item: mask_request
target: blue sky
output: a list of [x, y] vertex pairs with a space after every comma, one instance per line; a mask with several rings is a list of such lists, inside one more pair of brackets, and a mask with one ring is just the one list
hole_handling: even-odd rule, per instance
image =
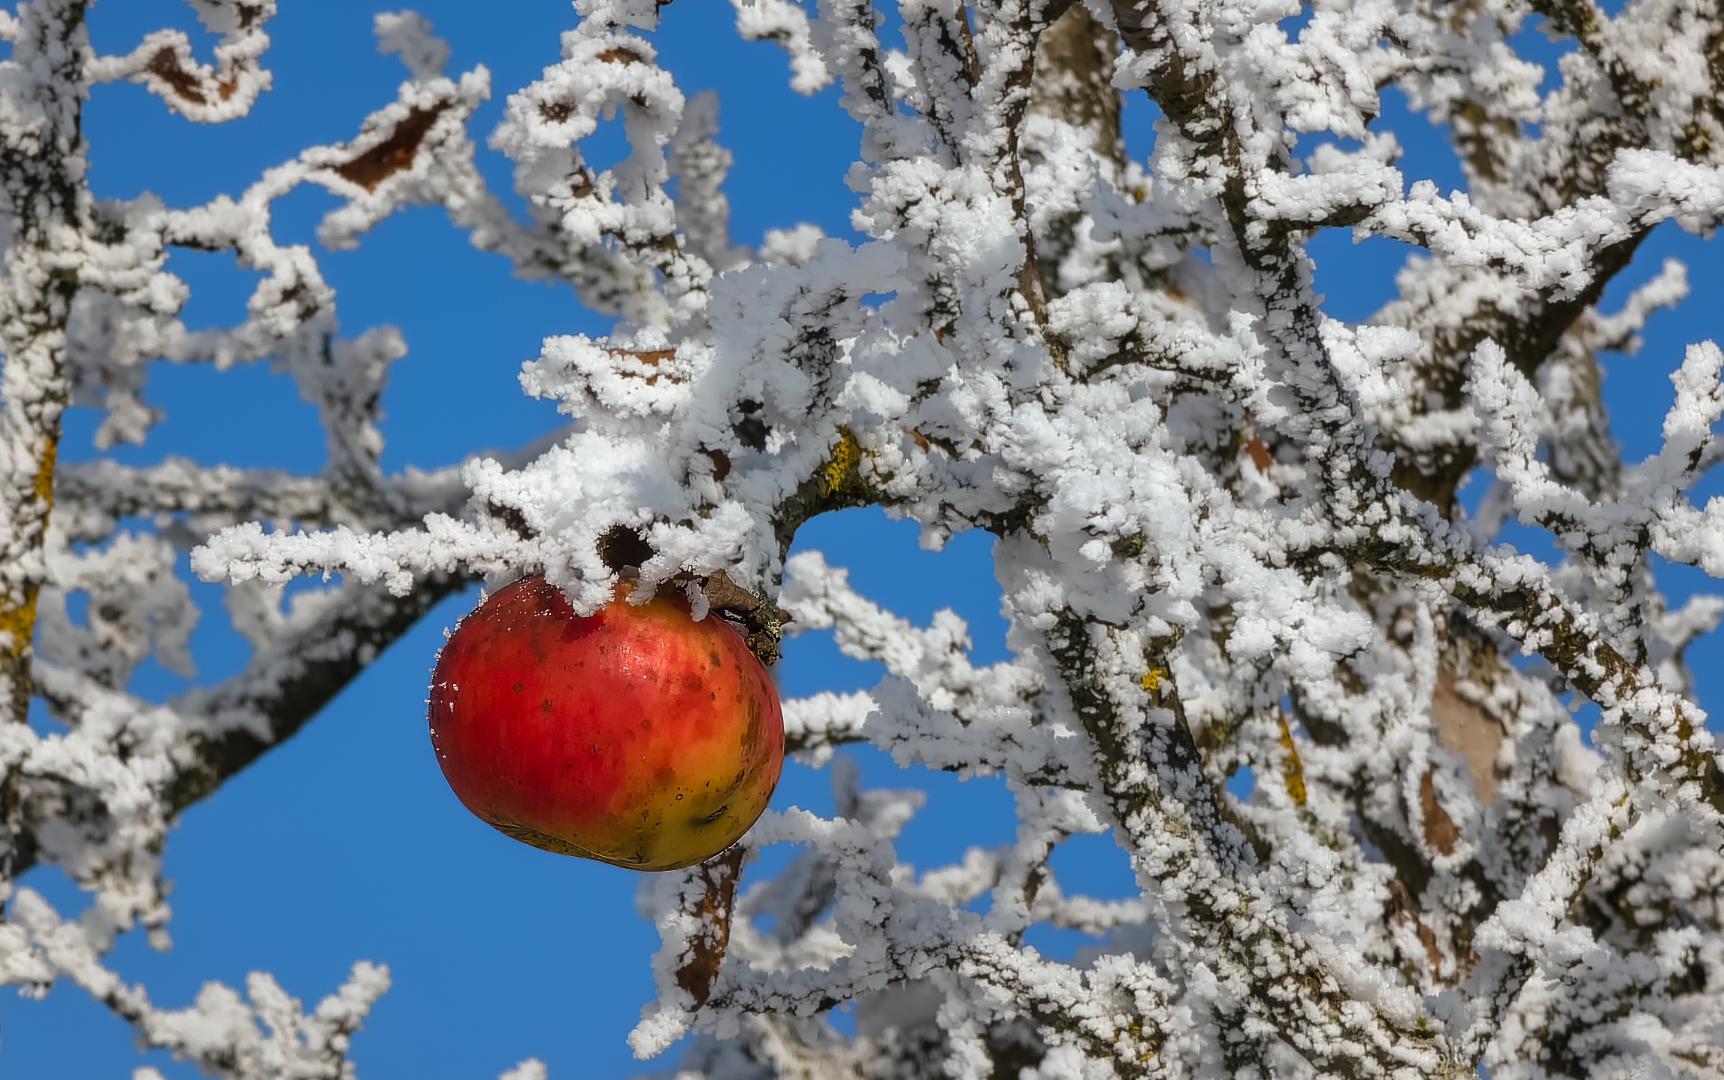
[[[357, 958], [388, 963], [395, 981], [353, 1044], [363, 1077], [484, 1078], [535, 1055], [561, 1080], [673, 1068], [675, 1052], [645, 1068], [633, 1062], [622, 1039], [651, 995], [648, 961], [657, 935], [634, 911], [635, 874], [514, 844], [464, 812], [442, 781], [427, 742], [422, 701], [441, 632], [473, 601], [471, 594], [442, 604], [298, 735], [185, 814], [167, 847], [175, 947], [160, 955], [128, 935], [111, 964], [165, 1007], [184, 1007], [208, 978], [241, 987], [248, 970], [268, 970], [309, 1005], [336, 987]], [[546, 334], [604, 329], [565, 289], [513, 280], [504, 259], [474, 251], [437, 209], [412, 209], [386, 221], [353, 252], [318, 252], [348, 335], [385, 321], [402, 327], [411, 352], [395, 365], [385, 399], [386, 467], [442, 465], [478, 448], [521, 444], [557, 423], [551, 406], [522, 397], [515, 376]], [[207, 128], [173, 117], [136, 85], [98, 87], [85, 113], [96, 193], [131, 197], [147, 189], [180, 206], [238, 189], [306, 145], [349, 139], [366, 113], [393, 99], [403, 68], [374, 49], [371, 0], [293, 0], [271, 24], [274, 85], [247, 120]], [[682, 0], [666, 9], [660, 56], [687, 93], [713, 86], [721, 94], [720, 139], [737, 154], [729, 188], [736, 239], [757, 244], [765, 228], [811, 221], [845, 237], [853, 195], [842, 183], [859, 137], [830, 90], [811, 100], [793, 94], [777, 47], [737, 41], [721, 0]], [[118, 451], [124, 461], [153, 462], [167, 455], [313, 472], [322, 461], [322, 432], [287, 378], [258, 365], [217, 372], [155, 364], [147, 397], [168, 411], [147, 445]], [[861, 590], [918, 622], [949, 605], [969, 620], [981, 661], [1005, 653], [986, 536], [960, 535], [938, 554], [918, 550], [916, 528], [869, 510], [815, 520], [798, 540], [849, 566]], [[174, 1079], [196, 1075], [160, 1053], [138, 1055], [129, 1029], [75, 987], [60, 986], [42, 1002], [0, 996], [0, 1075], [12, 1080], [118, 1077], [147, 1062]], [[481, 137], [496, 122], [504, 97], [558, 58], [557, 35], [575, 16], [561, 0], [435, 1], [418, 6], [453, 46], [452, 71], [485, 63], [498, 93], [474, 120]], [[1014, 825], [1003, 783], [897, 769], [879, 753], [857, 751], [865, 784], [928, 787], [932, 796], [899, 845], [905, 859], [925, 867], [1010, 838]], [[1655, 316], [1639, 358], [1611, 357], [1606, 390], [1630, 459], [1651, 452], [1684, 343], [1716, 332], [1703, 304]], [[1406, 247], [1338, 232], [1315, 241], [1319, 286], [1334, 314], [1360, 318], [1386, 299]], [[169, 265], [194, 287], [187, 322], [204, 326], [238, 321], [254, 279], [224, 255], [177, 253]], [[838, 655], [827, 634], [791, 641], [779, 674], [787, 694], [871, 686], [879, 671]], [[187, 4], [165, 0], [96, 4], [90, 31], [103, 52], [129, 51], [145, 31], [183, 25], [208, 56]], [[1697, 240], [1665, 225], [1609, 295], [1607, 308], [1673, 253], [1688, 259], [1696, 296], [1716, 295], [1724, 268]], [[1108, 897], [1131, 887], [1123, 858], [1104, 838], [1081, 838], [1055, 858], [1063, 883]], [[227, 629], [216, 586], [195, 585], [205, 616], [194, 640], [202, 682], [222, 677], [244, 661], [243, 644]], [[1416, 120], [1401, 130], [1407, 176], [1459, 187], [1461, 174], [1440, 135]], [[306, 242], [332, 199], [308, 188], [277, 203], [277, 239]], [[825, 774], [790, 765], [773, 804], [831, 811]], [[80, 408], [68, 413], [65, 458], [87, 457], [96, 417]], [[56, 871], [33, 871], [26, 880], [70, 913], [83, 903]], [[1146, 153], [1153, 110], [1139, 96], [1127, 103], [1126, 125], [1134, 153]], [[1702, 704], [1718, 696], [1716, 644], [1696, 647]], [[179, 677], [146, 665], [133, 688], [155, 696], [184, 688]], [[1070, 953], [1078, 936], [1047, 933], [1031, 940], [1054, 954]], [[1680, 567], [1665, 580], [1678, 599], [1704, 582]], [[508, 190], [507, 163], [481, 152], [495, 187]], [[1407, 119], [1391, 92], [1386, 120]]]

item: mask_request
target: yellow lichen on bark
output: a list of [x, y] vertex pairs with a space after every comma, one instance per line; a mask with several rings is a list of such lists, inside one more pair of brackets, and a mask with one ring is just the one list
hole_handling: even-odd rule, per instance
[[44, 503], [44, 527], [46, 523], [47, 513], [53, 506], [53, 478], [57, 457], [57, 437], [51, 436], [45, 440], [45, 446], [33, 484], [34, 494]]
[[[22, 602], [0, 604], [0, 634], [5, 636], [4, 645], [0, 647], [6, 657], [19, 658], [31, 644], [41, 582], [35, 579], [24, 582]], [[53, 503], [53, 478], [57, 455], [57, 437], [49, 437], [44, 440], [44, 446], [32, 487], [33, 493], [42, 505], [40, 533], [45, 533], [49, 514]]]
[[823, 494], [829, 495], [842, 492], [854, 485], [861, 484], [859, 469], [863, 453], [853, 433], [846, 427], [839, 427], [840, 437], [830, 459], [822, 468]]
[[6, 656], [15, 658], [21, 655], [30, 644], [34, 625], [39, 585], [32, 583], [26, 586], [24, 601], [20, 604], [0, 608], [0, 633], [8, 636], [3, 650]]
[[1279, 743], [1287, 755], [1282, 764], [1283, 779], [1288, 792], [1296, 805], [1302, 806], [1306, 803], [1307, 793], [1303, 778], [1302, 763], [1293, 741], [1287, 720], [1284, 715], [1280, 722], [1280, 732]]

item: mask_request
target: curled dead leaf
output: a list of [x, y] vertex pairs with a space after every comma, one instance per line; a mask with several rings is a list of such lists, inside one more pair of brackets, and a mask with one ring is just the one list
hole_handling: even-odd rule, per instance
[[1496, 763], [1504, 738], [1502, 726], [1475, 704], [1460, 697], [1456, 690], [1456, 671], [1446, 663], [1439, 666], [1431, 704], [1432, 718], [1441, 746], [1466, 758], [1469, 774], [1481, 804], [1488, 805], [1495, 801], [1497, 793]]
[[698, 894], [685, 893], [686, 910], [699, 921], [699, 929], [690, 937], [688, 949], [676, 974], [677, 984], [694, 999], [694, 1008], [700, 1008], [710, 997], [712, 988], [727, 949], [736, 890], [745, 852], [741, 845], [736, 845], [689, 871], [701, 888]]
[[1443, 958], [1434, 932], [1419, 916], [1414, 898], [1398, 877], [1388, 883], [1390, 898], [1385, 910], [1386, 921], [1411, 923], [1433, 971], [1441, 968]]
[[200, 80], [197, 75], [182, 68], [178, 54], [172, 47], [163, 47], [153, 54], [145, 67], [146, 72], [160, 79], [182, 100], [199, 105], [206, 104], [207, 100], [200, 87]]
[[1262, 439], [1253, 434], [1246, 442], [1245, 447], [1246, 451], [1253, 463], [1259, 471], [1268, 470], [1273, 460]]
[[734, 583], [723, 570], [718, 570], [709, 575], [702, 589], [713, 609], [743, 614], [754, 612], [762, 606], [760, 600], [751, 592]]
[[389, 176], [410, 167], [424, 138], [436, 120], [448, 106], [444, 103], [429, 107], [415, 108], [399, 122], [388, 139], [343, 165], [333, 170], [343, 178], [372, 193]]
[[659, 362], [675, 357], [675, 349], [643, 350], [613, 349], [606, 350], [610, 355], [631, 357], [649, 366], [656, 366]]
[[1424, 833], [1427, 844], [1442, 855], [1452, 854], [1459, 839], [1459, 834], [1450, 816], [1437, 800], [1433, 779], [1434, 771], [1427, 769], [1420, 782], [1420, 799], [1424, 825]]

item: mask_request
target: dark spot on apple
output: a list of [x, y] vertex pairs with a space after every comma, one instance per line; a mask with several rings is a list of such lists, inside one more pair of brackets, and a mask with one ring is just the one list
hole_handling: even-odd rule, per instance
[[710, 661], [711, 665], [716, 668], [721, 668], [723, 664], [721, 655], [716, 650], [709, 653]]
[[540, 709], [543, 712], [549, 713], [553, 711], [553, 703], [551, 699], [547, 698], [542, 701]]
[[675, 797], [676, 801], [682, 801], [684, 798], [684, 794], [679, 792]]
[[523, 691], [523, 682], [517, 680], [513, 685], [512, 689], [514, 693], [519, 693]]
[[684, 676], [682, 681], [685, 689], [692, 693], [696, 693], [703, 688], [703, 683], [701, 679], [698, 675], [690, 673]]
[[697, 818], [695, 823], [703, 825], [714, 823], [721, 819], [728, 811], [728, 804], [722, 806], [701, 818]]
[[652, 722], [650, 717], [646, 717], [641, 720], [640, 725], [641, 730], [650, 732], [652, 729]]

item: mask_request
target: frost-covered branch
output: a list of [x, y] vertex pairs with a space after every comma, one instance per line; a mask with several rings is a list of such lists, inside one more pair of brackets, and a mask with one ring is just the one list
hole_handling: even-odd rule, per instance
[[[862, 132], [851, 243], [789, 221], [754, 248], [732, 238], [717, 98], [685, 97], [655, 44], [680, 10], [640, 0], [581, 0], [558, 62], [512, 94], [487, 145], [510, 160], [524, 221], [484, 184], [468, 120], [492, 90], [486, 70], [444, 76], [449, 51], [412, 12], [379, 16], [377, 34], [411, 76], [348, 140], [310, 148], [207, 206], [93, 202], [74, 168], [77, 104], [92, 83], [132, 78], [194, 121], [239, 118], [263, 89], [264, 5], [207, 3], [213, 61], [171, 29], [114, 58], [90, 54], [73, 3], [36, 0], [5, 21], [9, 216], [0, 427], [13, 713], [38, 693], [65, 733], [10, 724], [0, 744], [12, 871], [53, 861], [96, 898], [78, 928], [20, 892], [8, 912], [0, 972], [36, 987], [65, 976], [106, 997], [150, 1039], [234, 1076], [273, 1075], [277, 1059], [333, 1063], [364, 1002], [307, 1017], [265, 982], [194, 1005], [182, 1035], [99, 965], [117, 933], [166, 928], [158, 849], [173, 815], [291, 734], [435, 601], [470, 580], [542, 573], [587, 613], [628, 577], [640, 593], [726, 582], [766, 656], [781, 633], [822, 633], [887, 674], [871, 691], [786, 702], [787, 748], [834, 775], [835, 815], [776, 810], [728, 853], [644, 885], [640, 901], [660, 928], [655, 998], [631, 1043], [646, 1056], [695, 1031], [682, 1076], [1147, 1076], [1714, 1075], [1724, 974], [1724, 778], [1682, 655], [1724, 612], [1714, 597], [1673, 607], [1659, 591], [1654, 556], [1724, 577], [1724, 504], [1692, 495], [1718, 460], [1724, 352], [1698, 341], [1682, 357], [1656, 454], [1625, 465], [1604, 407], [1599, 355], [1634, 348], [1649, 317], [1687, 296], [1686, 271], [1671, 263], [1612, 314], [1598, 301], [1660, 221], [1704, 234], [1724, 215], [1717, 12], [1677, 2], [1405, 3], [977, 3], [737, 0], [738, 36], [782, 45], [798, 93], [832, 84]], [[338, 250], [405, 205], [440, 205], [475, 244], [618, 320], [609, 334], [550, 337], [520, 383], [572, 419], [546, 440], [422, 473], [384, 474], [376, 400], [406, 340], [388, 327], [345, 338], [312, 250], [272, 239], [272, 203], [305, 183], [338, 197], [317, 237]], [[55, 464], [58, 409], [69, 401], [105, 409], [98, 445], [149, 437], [145, 361], [282, 364], [323, 420], [330, 460], [314, 477], [195, 462]], [[956, 615], [918, 627], [861, 596], [820, 553], [788, 554], [802, 523], [862, 505], [917, 521], [929, 547], [967, 529], [991, 533], [1011, 657], [981, 666]], [[920, 794], [861, 788], [844, 746], [866, 741], [907, 765], [1004, 778], [1017, 818], [1012, 841], [941, 867], [907, 867], [895, 843]], [[195, 607], [173, 567], [183, 547], [254, 649], [241, 674], [163, 703], [124, 690], [144, 657], [186, 671]], [[1306, 243], [1334, 226], [1417, 245], [1388, 306], [1357, 325], [1325, 312]], [[179, 320], [187, 288], [163, 268], [173, 247], [228, 251], [261, 276], [238, 326], [193, 330]], [[1453, 134], [1468, 190], [1404, 183], [1378, 95], [1389, 84]], [[1051, 869], [1063, 843], [1106, 833], [1132, 866], [1133, 895], [1106, 900], [1070, 891]], [[1533, 14], [1574, 42], [1551, 89], [1513, 42]], [[1122, 94], [1160, 109], [1153, 151], [1133, 161], [1120, 137]], [[1509, 514], [1557, 540], [1549, 564], [1493, 542]], [[1070, 962], [1025, 947], [1038, 924], [1093, 935]], [[615, 120], [629, 152], [608, 170], [588, 159], [584, 141]], [[754, 855], [771, 844], [799, 845], [784, 871], [761, 881]], [[282, 587], [303, 573], [343, 577], [282, 607]], [[1492, 489], [1470, 518], [1456, 493], [1478, 471]], [[1568, 711], [1576, 693], [1601, 708], [1589, 738]], [[848, 1002], [858, 1010], [854, 1036], [823, 1015]]]

